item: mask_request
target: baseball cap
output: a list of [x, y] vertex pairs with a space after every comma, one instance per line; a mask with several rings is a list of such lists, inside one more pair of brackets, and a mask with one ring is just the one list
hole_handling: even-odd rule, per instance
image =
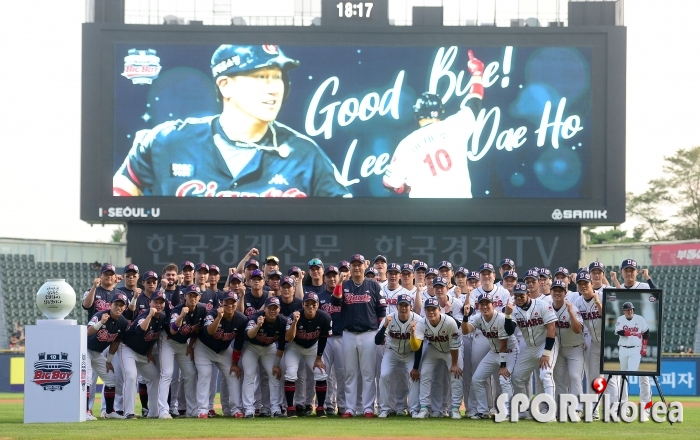
[[538, 271], [531, 269], [527, 271], [527, 272], [523, 279], [524, 280], [528, 278], [532, 278], [538, 281], [539, 275]]
[[151, 301], [161, 300], [165, 302], [166, 300], [164, 292], [163, 292], [159, 290], [157, 291], [152, 293], [150, 300]]
[[257, 269], [254, 270], [250, 272], [250, 279], [257, 277], [262, 278], [260, 279], [264, 278], [264, 276], [263, 272]]
[[280, 302], [278, 298], [273, 296], [270, 296], [266, 299], [265, 303], [265, 307], [274, 306], [280, 307]]
[[551, 289], [553, 289], [556, 287], [560, 288], [566, 291], [568, 287], [566, 283], [562, 280], [555, 280], [552, 282]]
[[303, 298], [303, 302], [312, 301], [318, 303], [319, 301], [317, 294], [314, 292], [310, 291], [305, 293]]
[[495, 272], [494, 267], [492, 264], [488, 263], [483, 263], [480, 267], [478, 272], [480, 273], [484, 271], [486, 271]]
[[180, 266], [180, 270], [183, 271], [184, 269], [189, 267], [190, 268], [193, 270], [194, 270], [194, 263], [193, 263], [190, 261], [184, 261]]
[[631, 259], [625, 259], [627, 260], [623, 260], [623, 261], [620, 267], [621, 267], [621, 271], [622, 270], [628, 267], [633, 267], [631, 268], [637, 269], [638, 267], [638, 265], [636, 261]]
[[339, 269], [335, 266], [331, 265], [324, 268], [324, 274], [334, 273], [337, 274], [339, 273]]
[[414, 273], [414, 267], [409, 263], [405, 263], [407, 264], [403, 264], [401, 268], [401, 272], [407, 272]]
[[402, 271], [400, 265], [396, 263], [391, 263], [387, 265], [386, 273], [387, 272], [395, 272], [399, 273]]
[[355, 262], [355, 261], [359, 262], [363, 264], [365, 263], [365, 257], [360, 254], [356, 254], [351, 257], [350, 262], [351, 263]]
[[632, 302], [625, 302], [623, 305], [622, 310], [634, 310], [634, 306]]
[[568, 276], [569, 274], [569, 270], [566, 268], [564, 267], [560, 267], [555, 271], [554, 275], [562, 274]]
[[127, 296], [122, 293], [118, 293], [113, 296], [112, 295], [111, 302], [113, 302], [120, 301], [127, 305], [128, 301]]
[[433, 286], [439, 285], [443, 286], [447, 286], [447, 279], [444, 277], [437, 276], [433, 281]]
[[428, 266], [426, 263], [419, 261], [414, 266], [414, 271], [422, 270], [426, 271], [428, 270]]
[[549, 269], [545, 268], [540, 268], [538, 272], [538, 276], [541, 277], [543, 277], [551, 279], [552, 277], [551, 271]]
[[432, 298], [428, 298], [424, 301], [423, 306], [424, 308], [431, 307], [439, 308], [439, 303], [437, 299], [438, 298], [434, 298], [430, 297]]
[[432, 275], [437, 277], [439, 274], [438, 270], [434, 268], [429, 268], [426, 272], [426, 277]]
[[201, 292], [200, 288], [196, 285], [189, 285], [184, 288], [182, 292], [185, 296], [191, 293], [193, 293], [200, 296]]
[[217, 49], [212, 56], [210, 66], [212, 73], [212, 77], [216, 79], [221, 76], [230, 76], [256, 69], [267, 67], [277, 67], [284, 73], [299, 66], [299, 62], [293, 59], [286, 57], [277, 45], [238, 45], [222, 44]]
[[386, 264], [387, 262], [387, 260], [385, 256], [381, 255], [377, 255], [374, 259], [373, 262], [375, 263], [379, 260], [383, 260]]
[[301, 273], [301, 269], [298, 267], [296, 266], [294, 266], [288, 269], [288, 276], [292, 276], [291, 275], [296, 273], [298, 275], [302, 274]]
[[534, 272], [539, 272], [540, 268], [538, 267], [533, 267], [530, 269], [536, 271]]
[[479, 273], [475, 271], [470, 271], [468, 275], [467, 274], [467, 279], [470, 279], [479, 280]]
[[597, 261], [591, 262], [587, 270], [590, 272], [594, 270], [594, 269], [598, 269], [604, 272], [605, 272], [605, 270], [603, 264]]
[[577, 273], [584, 272], [590, 272], [589, 268], [588, 268], [584, 266], [577, 268]]
[[486, 301], [492, 303], [493, 303], [493, 301], [491, 297], [487, 294], [485, 293], [481, 293], [477, 299], [477, 303], [481, 303], [482, 301]]
[[576, 280], [577, 284], [579, 281], [585, 281], [590, 283], [591, 281], [590, 273], [581, 271], [577, 275]]
[[316, 266], [323, 268], [324, 266], [323, 262], [320, 259], [316, 258], [312, 258], [308, 263], [309, 268]]
[[238, 296], [236, 292], [233, 291], [223, 292], [221, 299], [221, 302], [223, 302], [228, 299], [232, 299], [237, 302], [238, 300]]
[[151, 278], [155, 278], [156, 280], [159, 278], [157, 274], [153, 271], [148, 271], [143, 274], [142, 279], [143, 281], [147, 280]]
[[218, 275], [220, 272], [219, 267], [215, 265], [211, 264], [213, 265], [209, 265], [209, 272], [216, 272]]
[[287, 277], [282, 278], [280, 284], [281, 285], [287, 284], [291, 286], [291, 287], [295, 287], [296, 283], [295, 279], [294, 278], [290, 276], [285, 276]]
[[517, 281], [518, 276], [516, 272], [513, 270], [506, 270], [503, 275], [503, 279], [508, 278], [508, 277], [515, 278]]
[[275, 264], [279, 265], [279, 258], [273, 255], [271, 255], [267, 257], [266, 258], [264, 261], [265, 264], [267, 264], [271, 262]]
[[269, 273], [268, 278], [273, 278], [271, 277], [276, 276], [280, 278], [281, 279], [283, 275], [282, 272], [281, 272], [277, 270], [271, 270]]
[[205, 271], [209, 272], [209, 266], [205, 263], [203, 262], [199, 262], [195, 267], [195, 271], [205, 270]]
[[519, 282], [518, 284], [517, 282], [513, 289], [513, 294], [527, 294], [527, 286], [525, 283]]
[[510, 266], [512, 268], [510, 269], [515, 269], [515, 264], [513, 260], [508, 258], [504, 258], [500, 263], [499, 267], [501, 268], [506, 265]]
[[401, 294], [397, 296], [397, 305], [404, 303], [410, 305], [411, 305], [411, 297], [405, 294]]
[[347, 260], [343, 260], [338, 263], [338, 268], [339, 270], [346, 269], [349, 271], [350, 269], [350, 264]]
[[115, 267], [111, 264], [107, 263], [101, 266], [101, 270], [100, 272], [101, 274], [109, 271], [116, 273]]
[[244, 267], [247, 269], [250, 266], [254, 266], [255, 268], [259, 268], [259, 266], [260, 266], [258, 261], [254, 259], [251, 259], [246, 262]]
[[242, 283], [244, 282], [244, 278], [241, 274], [237, 273], [233, 273], [235, 274], [231, 274], [228, 279], [229, 284], [234, 281], [237, 280]]
[[467, 268], [463, 267], [459, 267], [456, 272], [455, 275], [460, 274], [462, 274], [468, 277], [469, 275], [469, 271]]
[[139, 273], [139, 271], [138, 266], [137, 266], [134, 264], [130, 264], [126, 266], [125, 265], [123, 272], [123, 274], [125, 274], [129, 271]]
[[452, 270], [453, 266], [452, 265], [449, 261], [444, 260], [439, 264], [438, 269], [447, 268], [451, 270]]
[[374, 268], [372, 267], [370, 267], [366, 269], [364, 275], [367, 276], [368, 274], [372, 274], [376, 277], [378, 275], [378, 271]]

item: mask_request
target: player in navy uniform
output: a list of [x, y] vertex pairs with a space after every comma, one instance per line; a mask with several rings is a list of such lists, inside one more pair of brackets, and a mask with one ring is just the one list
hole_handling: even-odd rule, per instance
[[226, 383], [228, 390], [228, 404], [232, 410], [228, 415], [238, 418], [243, 416], [240, 397], [241, 393], [241, 379], [242, 373], [238, 363], [241, 357], [245, 330], [248, 320], [241, 312], [235, 311], [238, 298], [236, 292], [230, 291], [224, 294], [222, 304], [219, 308], [208, 313], [205, 319], [204, 328], [200, 331], [195, 348], [195, 362], [197, 369], [197, 403], [199, 407], [198, 418], [208, 418], [209, 398], [209, 387], [211, 379], [211, 363], [214, 362], [217, 366], [221, 375], [226, 377]]
[[207, 312], [219, 308], [219, 303], [218, 294], [215, 292], [209, 289], [209, 267], [206, 263], [202, 262], [196, 265], [195, 272], [195, 284], [200, 288], [200, 297], [199, 302], [205, 305]]
[[164, 122], [150, 130], [138, 131], [132, 148], [114, 177], [114, 195], [125, 196], [154, 195], [158, 196], [237, 197], [341, 197], [350, 196], [347, 190], [336, 178], [337, 169], [314, 141], [275, 120], [290, 89], [289, 71], [297, 67], [299, 62], [287, 57], [274, 45], [259, 45], [245, 46], [221, 45], [212, 56], [211, 68], [223, 105], [222, 114], [214, 116]]
[[109, 263], [102, 265], [99, 278], [94, 279], [91, 289], [85, 292], [83, 296], [82, 307], [88, 311], [88, 317], [91, 318], [96, 313], [101, 311], [110, 310], [110, 302], [112, 294], [120, 293], [120, 290], [115, 287], [117, 280], [115, 267]]
[[124, 293], [128, 300], [126, 309], [123, 314], [124, 317], [130, 321], [136, 316], [131, 308], [129, 307], [132, 300], [140, 295], [141, 290], [138, 286], [139, 274], [138, 266], [134, 264], [129, 264], [124, 267], [123, 274], [124, 286], [118, 289]]
[[327, 343], [322, 360], [326, 366], [326, 370], [328, 374], [328, 387], [326, 403], [326, 414], [331, 415], [335, 415], [335, 409], [337, 404], [338, 413], [344, 413], [345, 407], [345, 369], [342, 354], [342, 333], [341, 306], [332, 304], [333, 291], [339, 280], [339, 268], [334, 266], [327, 266], [324, 270], [324, 280], [325, 290], [319, 293], [319, 308], [330, 315], [332, 319], [332, 337], [327, 339]]
[[365, 259], [361, 254], [355, 254], [351, 259], [351, 279], [344, 281], [335, 287], [332, 299], [332, 305], [341, 307], [341, 318], [343, 325], [343, 356], [345, 360], [345, 371], [346, 375], [345, 388], [347, 407], [343, 417], [348, 418], [354, 416], [354, 406], [357, 401], [358, 391], [358, 383], [362, 382], [362, 404], [365, 417], [370, 418], [374, 417], [374, 404], [376, 397], [376, 346], [374, 342], [374, 335], [386, 313], [386, 300], [382, 297], [380, 284], [364, 278]]
[[244, 313], [249, 318], [261, 310], [265, 303], [265, 301], [268, 296], [263, 287], [264, 283], [262, 271], [256, 269], [250, 272], [250, 282], [251, 284], [249, 290], [247, 289], [242, 301], [238, 305], [240, 311]]
[[[120, 348], [120, 357], [125, 376], [124, 385], [124, 410], [127, 418], [134, 418], [135, 396], [137, 373], [147, 380], [148, 394], [158, 396], [159, 372], [151, 353], [154, 345], [160, 336], [160, 331], [167, 326], [167, 315], [163, 312], [165, 304], [165, 295], [159, 291], [150, 296], [150, 309], [142, 311], [132, 323], [127, 330]], [[157, 405], [151, 405], [148, 417], [158, 417]]]
[[325, 289], [324, 280], [324, 265], [322, 261], [317, 258], [313, 258], [308, 262], [309, 268], [308, 272], [310, 277], [311, 282], [303, 285], [304, 292], [308, 292], [311, 291], [317, 294]]
[[[303, 312], [296, 311], [288, 318], [285, 339], [287, 343], [285, 354], [286, 367], [284, 389], [288, 406], [287, 417], [296, 417], [296, 408], [293, 403], [296, 389], [297, 372], [302, 361], [312, 372], [315, 383], [315, 390], [317, 398], [316, 416], [326, 418], [325, 406], [327, 387], [327, 376], [326, 367], [322, 360], [328, 337], [332, 336], [331, 319], [330, 314], [318, 309], [319, 305], [318, 295], [313, 292], [307, 292], [304, 297]], [[307, 380], [311, 379], [307, 375]]]
[[292, 276], [288, 276], [283, 278], [280, 284], [280, 313], [287, 317], [291, 316], [294, 311], [299, 311], [303, 310], [303, 302], [294, 296], [296, 289], [296, 279]]
[[[126, 307], [127, 297], [121, 293], [116, 293], [112, 298], [110, 309], [95, 314], [88, 324], [87, 335], [87, 347], [90, 360], [88, 364], [87, 378], [92, 378], [92, 370], [104, 381], [103, 397], [106, 402], [106, 411], [104, 417], [120, 419], [126, 418], [114, 411], [114, 403], [116, 388], [116, 380], [114, 368], [112, 362], [121, 340], [127, 330], [128, 322], [123, 313]], [[90, 410], [88, 405], [88, 420], [95, 420]], [[106, 359], [103, 355], [103, 351], [109, 347], [109, 352]], [[90, 394], [91, 384], [96, 382], [90, 382], [86, 393]]]
[[219, 296], [220, 292], [218, 285], [220, 278], [220, 270], [218, 266], [211, 264], [213, 265], [209, 265], [209, 278], [208, 276], [209, 289], [217, 294], [217, 298]]

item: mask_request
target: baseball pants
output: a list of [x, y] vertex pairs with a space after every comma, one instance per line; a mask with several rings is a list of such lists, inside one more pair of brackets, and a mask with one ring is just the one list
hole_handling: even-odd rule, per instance
[[[379, 380], [379, 386], [381, 390], [379, 396], [379, 410], [388, 412], [395, 408], [399, 412], [399, 404], [406, 406], [405, 396], [401, 401], [402, 396], [398, 394], [400, 390], [394, 391], [393, 395], [397, 397], [396, 402], [393, 407], [390, 397], [392, 395], [391, 386], [391, 378], [398, 379], [393, 382], [398, 384], [405, 380], [408, 381], [408, 401], [409, 415], [420, 410], [419, 398], [420, 386], [420, 382], [410, 380], [410, 373], [413, 368], [414, 358], [414, 353], [411, 352], [401, 355], [387, 346], [381, 365]], [[401, 374], [402, 369], [406, 374]]]
[[[471, 416], [477, 413], [478, 400], [473, 387], [473, 376], [482, 360], [486, 357], [490, 350], [490, 345], [487, 338], [479, 330], [473, 333], [473, 338], [471, 341], [471, 353], [469, 359], [470, 366], [469, 377], [466, 376], [466, 366], [463, 375], [463, 382], [470, 384], [469, 390], [465, 391], [464, 395], [466, 410], [466, 415]], [[489, 408], [494, 407], [493, 390], [492, 381], [488, 380], [485, 384], [486, 390], [486, 402]]]
[[526, 388], [529, 387], [531, 376], [533, 372], [537, 372], [542, 381], [545, 393], [554, 398], [555, 388], [552, 371], [557, 359], [558, 353], [558, 345], [555, 341], [555, 344], [551, 351], [550, 364], [550, 368], [540, 368], [540, 358], [544, 352], [544, 344], [541, 346], [526, 346], [524, 350], [519, 355], [512, 376], [512, 380], [513, 390], [515, 394], [521, 393], [526, 394]]
[[[242, 402], [246, 414], [250, 414], [255, 412], [255, 385], [258, 374], [258, 366], [261, 364], [268, 378], [266, 382], [269, 388], [269, 395], [271, 408], [272, 412], [279, 412], [282, 403], [280, 395], [280, 380], [275, 377], [272, 373], [277, 351], [277, 345], [273, 344], [266, 346], [262, 346], [251, 344], [246, 342], [242, 355], [241, 362], [244, 375], [243, 384]], [[260, 373], [261, 381], [261, 388], [265, 380]]]
[[176, 403], [177, 395], [174, 399], [171, 393], [171, 402], [169, 406], [168, 401], [168, 394], [171, 390], [171, 385], [174, 375], [175, 363], [178, 366], [185, 384], [185, 394], [179, 397], [186, 401], [186, 413], [188, 417], [198, 417], [198, 406], [196, 398], [197, 380], [197, 373], [195, 365], [191, 358], [186, 354], [188, 343], [181, 343], [165, 338], [161, 340], [160, 365], [160, 375], [158, 401], [159, 415], [167, 415], [173, 409], [177, 407]]
[[[315, 392], [315, 381], [327, 381], [327, 371], [312, 368], [316, 359], [318, 347], [317, 343], [309, 348], [304, 348], [293, 342], [289, 342], [285, 348], [285, 356], [286, 368], [284, 372], [285, 381], [295, 382], [297, 385], [296, 389], [302, 388], [298, 380], [302, 372], [306, 375], [306, 384], [303, 386], [308, 386], [309, 383], [314, 384], [314, 389], [310, 394], [312, 402], [308, 404], [313, 405], [313, 396]], [[325, 402], [318, 402], [318, 407], [325, 407]], [[304, 392], [308, 396], [308, 388]]]
[[[123, 411], [123, 389], [124, 377], [121, 362], [119, 358], [119, 350], [114, 355], [112, 363], [114, 369], [115, 385], [115, 394], [114, 407], [115, 411]], [[102, 399], [101, 408], [101, 412], [106, 412], [106, 403], [105, 399]], [[91, 398], [96, 389], [91, 386]], [[102, 353], [106, 356], [108, 353], [109, 348]], [[88, 373], [88, 377], [90, 377], [90, 373]]]
[[326, 366], [329, 378], [328, 381], [328, 391], [326, 400], [328, 407], [333, 408], [337, 407], [339, 412], [346, 410], [345, 387], [345, 369], [342, 351], [342, 336], [334, 336], [327, 339], [327, 343], [322, 360]]
[[[90, 361], [87, 363], [86, 374], [87, 379], [96, 376], [102, 378], [105, 387], [116, 387], [116, 380], [115, 373], [111, 371], [107, 373], [106, 363], [106, 359], [101, 352], [96, 352], [91, 350], [87, 350]], [[94, 394], [96, 387], [96, 380], [88, 383], [87, 385], [91, 387], [91, 394]]]
[[[432, 383], [432, 372], [439, 368], [445, 366], [449, 369], [452, 364], [451, 352], [441, 353], [428, 344], [428, 349], [424, 351], [423, 357], [421, 363], [421, 368], [419, 401], [421, 407], [426, 407], [430, 404]], [[449, 373], [451, 401], [453, 408], [460, 408], [462, 399], [462, 382], [461, 378], [456, 378], [453, 373]], [[458, 365], [461, 369], [463, 365], [461, 357], [458, 357]], [[443, 396], [439, 396], [440, 402]]]
[[376, 395], [375, 379], [376, 375], [376, 346], [374, 342], [374, 332], [370, 331], [358, 333], [344, 331], [342, 339], [342, 349], [345, 362], [345, 394], [347, 406], [345, 410], [354, 412], [353, 408], [358, 399], [358, 388], [361, 384], [362, 394], [362, 407], [364, 412], [374, 412], [374, 406]]
[[[120, 344], [119, 350], [124, 376], [123, 401], [125, 415], [130, 414], [134, 414], [137, 388], [137, 375], [140, 375], [146, 383], [149, 396], [158, 396], [159, 380], [159, 368], [154, 364], [149, 362], [148, 357], [135, 352], [124, 344]], [[148, 418], [154, 418], [158, 417], [159, 413], [157, 401], [149, 404], [149, 409]]]
[[[553, 370], [553, 375], [555, 386], [556, 402], [560, 394], [572, 394], [576, 396], [583, 394], [584, 355], [584, 343], [579, 345], [567, 347], [560, 347], [556, 363]], [[579, 402], [578, 410], [582, 409], [583, 405]]]
[[226, 377], [226, 382], [228, 386], [228, 401], [232, 412], [226, 415], [234, 415], [237, 413], [242, 413], [241, 396], [241, 379], [236, 378], [235, 374], [230, 372], [233, 350], [231, 346], [218, 354], [201, 342], [195, 343], [195, 365], [197, 370], [196, 397], [198, 409], [197, 414], [207, 414], [209, 410], [209, 397], [210, 383], [217, 380], [212, 377], [212, 371], [211, 366], [213, 362], [216, 365], [220, 374]]
[[[500, 367], [500, 354], [490, 350], [479, 364], [473, 376], [472, 383], [477, 402], [476, 413], [489, 414], [489, 409], [488, 398], [486, 385], [490, 383], [494, 374], [498, 374]], [[508, 412], [510, 411], [510, 401], [513, 395], [513, 389], [511, 379], [498, 375], [501, 390], [508, 396], [506, 403], [506, 407]], [[506, 367], [511, 374], [514, 370], [516, 364], [518, 360], [518, 350], [512, 350], [507, 354], [506, 363]]]
[[[376, 367], [375, 371], [378, 373], [381, 371], [381, 366], [384, 355], [386, 349], [386, 345], [382, 345], [376, 346]], [[381, 391], [379, 387], [379, 383], [380, 375], [378, 374], [375, 377], [375, 386], [377, 390], [376, 401], [377, 406], [381, 399]], [[396, 401], [396, 397], [393, 393], [390, 397], [390, 401], [392, 408], [395, 408]], [[392, 390], [395, 389], [395, 380], [391, 377], [390, 383], [390, 387]]]
[[[638, 371], [641, 360], [641, 347], [628, 347], [618, 346], [618, 355], [620, 362], [620, 369], [623, 371]], [[651, 390], [650, 381], [648, 376], [639, 376], [640, 402], [643, 406], [651, 401]], [[613, 376], [609, 382], [608, 387], [612, 387], [611, 393], [613, 392], [614, 401], [620, 400], [620, 394], [621, 376]], [[628, 385], [626, 381], [622, 394], [622, 398], [620, 403], [628, 401]]]
[[208, 402], [209, 410], [214, 409], [214, 403], [217, 387], [219, 381], [218, 378], [219, 370], [217, 366], [212, 362], [211, 367], [211, 376], [212, 380], [210, 382], [209, 387]]

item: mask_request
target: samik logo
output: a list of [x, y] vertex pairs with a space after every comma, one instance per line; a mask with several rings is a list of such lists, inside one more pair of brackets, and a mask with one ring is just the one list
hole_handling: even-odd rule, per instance
[[52, 354], [40, 353], [38, 361], [34, 363], [34, 376], [32, 381], [46, 390], [51, 391], [60, 391], [70, 383], [73, 374], [72, 367], [72, 363], [68, 359], [68, 354], [63, 352], [59, 354]]
[[161, 70], [160, 59], [156, 54], [156, 50], [151, 49], [143, 50], [134, 49], [129, 50], [127, 55], [124, 59], [124, 71], [121, 75], [131, 80], [133, 84], [145, 84], [150, 85], [158, 77]]
[[160, 216], [160, 208], [127, 207], [115, 207], [103, 208], [101, 207], [97, 209], [99, 217], [122, 218], [146, 218], [151, 217], [156, 218]]
[[566, 210], [554, 209], [551, 215], [553, 220], [572, 219], [607, 219], [607, 210]]

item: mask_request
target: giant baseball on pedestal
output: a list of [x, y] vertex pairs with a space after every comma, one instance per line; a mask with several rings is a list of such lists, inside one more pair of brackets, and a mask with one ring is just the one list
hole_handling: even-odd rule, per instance
[[38, 308], [44, 315], [50, 319], [63, 319], [72, 311], [75, 306], [76, 300], [76, 295], [74, 289], [63, 279], [49, 279], [42, 285], [37, 293], [36, 302]]

